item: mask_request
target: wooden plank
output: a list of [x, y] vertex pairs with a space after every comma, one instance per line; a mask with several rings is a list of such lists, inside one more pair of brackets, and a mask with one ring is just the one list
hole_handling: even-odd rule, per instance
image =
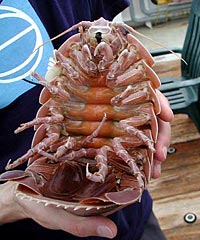
[[187, 165], [191, 165], [200, 164], [200, 139], [196, 140], [191, 141], [175, 144], [173, 144], [169, 147], [172, 148], [171, 151], [173, 150], [176, 152], [170, 154], [168, 153], [166, 161], [162, 164], [162, 166], [163, 172], [172, 169], [176, 169], [180, 167], [184, 167]]
[[172, 154], [168, 154], [166, 161], [162, 165], [162, 174], [160, 178], [151, 181], [148, 187], [154, 200], [171, 196], [199, 190], [200, 188], [196, 183], [199, 178], [200, 181], [200, 140], [196, 140], [177, 144], [171, 146], [177, 151]]
[[163, 55], [154, 57], [155, 63], [153, 67], [154, 70], [160, 78], [165, 77], [179, 77], [181, 76], [180, 65], [180, 54], [176, 55], [170, 54], [165, 54], [167, 55]]
[[183, 142], [187, 142], [191, 141], [195, 139], [200, 139], [200, 135], [192, 120], [185, 114], [176, 114], [172, 122], [171, 121], [172, 135], [171, 143], [173, 144]]
[[174, 229], [165, 230], [164, 232], [167, 237], [168, 240], [199, 240], [200, 238], [200, 224], [196, 224], [194, 225], [190, 225], [178, 228]]
[[[200, 239], [200, 225], [199, 221], [200, 217], [200, 187], [198, 183], [200, 179], [200, 139], [192, 141], [171, 145], [176, 148], [176, 152], [173, 154], [168, 154], [167, 159], [162, 166], [162, 176], [158, 179], [152, 180], [148, 187], [154, 201], [154, 210], [157, 217], [160, 223], [161, 227], [164, 231], [166, 235], [168, 240], [194, 240]], [[198, 220], [195, 224], [187, 226], [183, 219], [184, 214], [190, 211], [197, 213]], [[197, 223], [198, 229], [196, 226]]]
[[[198, 192], [193, 192], [185, 194], [179, 195], [154, 201], [154, 210], [159, 220], [161, 227], [166, 235], [168, 240], [176, 239], [177, 240], [181, 240], [185, 239], [186, 240], [193, 239], [197, 240], [200, 239], [200, 206], [199, 208], [200, 202], [200, 191], [196, 191]], [[184, 221], [184, 215], [189, 212], [194, 213], [197, 217], [196, 223], [189, 224]]]
[[[172, 135], [172, 140], [176, 143], [171, 145], [171, 147], [175, 148], [176, 152], [172, 154], [168, 154], [167, 159], [162, 165], [162, 174], [160, 178], [151, 181], [148, 187], [154, 201], [154, 211], [163, 230], [168, 240], [196, 240], [200, 239], [200, 187], [199, 183], [200, 177], [200, 138], [196, 128], [194, 131], [185, 131], [191, 128], [192, 123], [183, 115], [181, 116], [175, 116], [175, 121], [172, 125], [172, 133], [174, 130], [174, 135]], [[183, 217], [188, 212], [194, 212], [197, 216], [197, 221], [193, 224], [189, 224], [185, 223]], [[179, 134], [183, 134], [183, 132], [187, 132], [185, 136], [185, 143]], [[187, 142], [187, 137], [192, 140], [188, 141]], [[195, 133], [197, 137], [194, 137]]]
[[[197, 183], [200, 179], [200, 163], [196, 163], [198, 164], [187, 165], [162, 172], [162, 177], [156, 180], [151, 182], [149, 189], [154, 200], [158, 200], [159, 199], [172, 197], [176, 198], [177, 195], [180, 195], [185, 193], [189, 193], [193, 191], [199, 191], [200, 187]], [[199, 203], [200, 205], [200, 201], [199, 199]]]

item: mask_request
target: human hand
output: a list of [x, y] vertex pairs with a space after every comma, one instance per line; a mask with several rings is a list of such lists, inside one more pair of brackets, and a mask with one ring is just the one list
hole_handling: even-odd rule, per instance
[[161, 104], [161, 112], [158, 117], [158, 130], [159, 128], [157, 141], [155, 147], [156, 151], [155, 153], [152, 171], [152, 178], [158, 178], [161, 174], [161, 166], [162, 162], [166, 160], [167, 154], [167, 150], [170, 144], [171, 140], [171, 129], [170, 122], [174, 119], [174, 115], [170, 107], [168, 100], [161, 92], [157, 90], [157, 94]]
[[46, 206], [42, 203], [38, 203], [35, 201], [31, 201], [27, 199], [22, 199], [16, 196], [15, 191], [17, 184], [14, 182], [9, 181], [0, 185], [0, 204], [1, 208], [0, 223], [2, 224], [19, 220], [30, 218], [42, 226], [49, 229], [58, 230], [62, 230], [72, 234], [80, 237], [97, 236], [112, 238], [116, 235], [117, 231], [117, 227], [111, 220], [106, 217], [101, 216], [83, 217], [77, 216], [69, 213], [63, 209], [54, 207], [51, 205]]

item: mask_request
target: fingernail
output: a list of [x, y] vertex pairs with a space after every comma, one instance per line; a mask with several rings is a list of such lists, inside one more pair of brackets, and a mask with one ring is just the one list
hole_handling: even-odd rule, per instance
[[111, 229], [106, 226], [98, 226], [97, 229], [97, 234], [102, 237], [113, 238], [114, 236], [112, 231], [111, 230]]
[[156, 164], [156, 169], [157, 173], [159, 173], [160, 175], [161, 171], [161, 162], [157, 161]]
[[163, 151], [164, 158], [166, 159], [167, 155], [167, 152], [168, 148], [167, 147], [163, 147], [162, 151]]

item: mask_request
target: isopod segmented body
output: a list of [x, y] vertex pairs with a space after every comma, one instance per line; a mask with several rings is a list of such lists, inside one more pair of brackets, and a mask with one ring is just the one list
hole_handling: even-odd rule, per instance
[[78, 215], [106, 214], [138, 201], [150, 180], [153, 157], [155, 151], [154, 147], [157, 137], [158, 128], [156, 115], [160, 113], [160, 105], [155, 91], [160, 85], [159, 78], [152, 69], [154, 61], [150, 53], [137, 38], [133, 36], [131, 28], [125, 24], [109, 22], [102, 18], [92, 22], [82, 22], [73, 27], [73, 29], [79, 27], [79, 33], [72, 36], [58, 49], [54, 51], [54, 65], [49, 69], [44, 77], [32, 72], [33, 77], [37, 78], [40, 84], [44, 86], [40, 96], [41, 107], [33, 120], [23, 124], [15, 131], [17, 133], [31, 127], [35, 128], [35, 133], [30, 150], [14, 162], [7, 165], [7, 171], [28, 160], [28, 165], [25, 171], [16, 170], [8, 171], [1, 175], [1, 179], [14, 180], [20, 183], [17, 191], [17, 195], [48, 204], [52, 204]]

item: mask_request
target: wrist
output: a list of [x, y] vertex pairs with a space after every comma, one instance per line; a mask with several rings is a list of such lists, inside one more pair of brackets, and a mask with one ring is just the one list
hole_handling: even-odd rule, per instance
[[1, 225], [19, 220], [24, 219], [26, 218], [23, 212], [23, 210], [21, 206], [16, 202], [15, 191], [17, 184], [17, 183], [10, 181], [0, 185], [0, 212], [1, 210], [0, 219], [0, 225]]

